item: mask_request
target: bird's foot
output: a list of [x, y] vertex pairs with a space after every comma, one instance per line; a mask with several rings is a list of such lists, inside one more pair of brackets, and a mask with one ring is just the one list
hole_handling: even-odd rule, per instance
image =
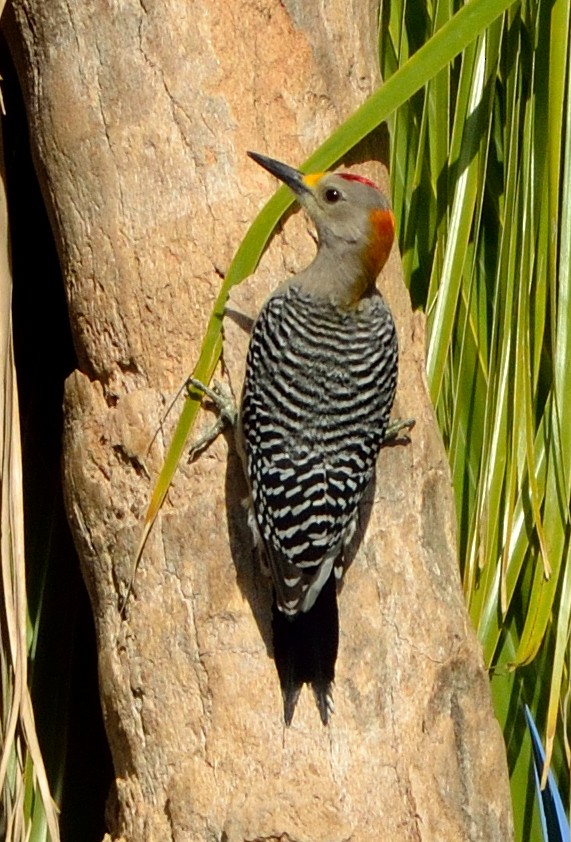
[[[408, 434], [413, 428], [416, 422], [415, 419], [410, 418], [408, 419], [396, 419], [390, 423], [387, 427], [383, 441], [383, 444], [390, 443], [396, 443], [402, 440], [406, 441], [410, 441]], [[400, 436], [401, 432], [405, 432], [403, 436]]]
[[237, 409], [234, 397], [229, 388], [218, 382], [214, 382], [213, 389], [193, 377], [189, 377], [186, 383], [186, 389], [189, 396], [194, 396], [192, 392], [200, 392], [212, 402], [218, 414], [215, 424], [192, 445], [189, 452], [189, 461], [191, 461], [221, 433], [227, 425], [234, 426], [237, 419]]
[[237, 418], [237, 409], [235, 399], [229, 387], [215, 380], [212, 388], [206, 385], [199, 380], [193, 377], [189, 377], [186, 383], [187, 393], [192, 396], [192, 391], [202, 392], [215, 406], [220, 416], [225, 422], [233, 426]]

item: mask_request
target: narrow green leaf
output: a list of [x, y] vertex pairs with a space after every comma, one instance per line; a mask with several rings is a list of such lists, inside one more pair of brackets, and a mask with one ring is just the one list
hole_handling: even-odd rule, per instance
[[[326, 169], [334, 165], [351, 149], [381, 124], [384, 120], [439, 72], [515, 0], [472, 0], [447, 23], [399, 70], [383, 85], [335, 132], [322, 145], [305, 163], [301, 170], [307, 171]], [[229, 269], [217, 299], [208, 325], [201, 352], [193, 376], [208, 384], [215, 370], [221, 351], [221, 333], [223, 312], [230, 289], [254, 271], [258, 261], [278, 221], [294, 200], [288, 189], [281, 187], [258, 215], [245, 237]], [[146, 515], [143, 533], [134, 562], [135, 570], [151, 528], [166, 494], [198, 410], [197, 401], [188, 398], [189, 404], [182, 412]]]

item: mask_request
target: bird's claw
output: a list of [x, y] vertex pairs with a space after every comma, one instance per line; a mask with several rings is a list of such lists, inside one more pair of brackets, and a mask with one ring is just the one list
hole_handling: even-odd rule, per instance
[[404, 437], [407, 441], [409, 440], [408, 433], [412, 430], [416, 423], [415, 419], [410, 418], [408, 419], [396, 419], [390, 423], [387, 427], [383, 441], [384, 445], [388, 442], [395, 442], [399, 439], [399, 435], [403, 430], [405, 434]]
[[237, 415], [237, 408], [231, 391], [221, 383], [215, 381], [212, 389], [193, 377], [189, 377], [186, 384], [187, 394], [193, 396], [193, 391], [200, 392], [208, 398], [214, 405], [218, 413], [217, 419], [214, 425], [192, 445], [189, 451], [189, 461], [191, 461], [220, 434], [227, 425], [235, 426]]

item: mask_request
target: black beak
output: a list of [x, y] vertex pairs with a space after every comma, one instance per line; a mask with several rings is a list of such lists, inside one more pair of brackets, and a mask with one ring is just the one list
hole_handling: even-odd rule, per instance
[[303, 181], [304, 175], [288, 165], [255, 152], [247, 151], [248, 156], [265, 169], [288, 186], [298, 197], [309, 191], [309, 189]]

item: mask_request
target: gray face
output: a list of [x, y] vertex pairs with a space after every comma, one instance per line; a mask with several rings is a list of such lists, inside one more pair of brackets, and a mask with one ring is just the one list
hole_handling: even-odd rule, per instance
[[[316, 226], [321, 243], [330, 246], [331, 254], [341, 253], [346, 258], [349, 252], [360, 257], [363, 249], [370, 243], [372, 233], [371, 224], [371, 212], [377, 210], [385, 211], [390, 209], [388, 201], [374, 185], [366, 179], [346, 173], [304, 174], [284, 163], [253, 152], [248, 152], [249, 156], [261, 166], [288, 186], [294, 193]], [[347, 245], [351, 247], [348, 253]]]
[[372, 210], [389, 210], [389, 204], [383, 195], [373, 185], [358, 180], [348, 179], [337, 173], [328, 173], [315, 183], [307, 185], [308, 189], [299, 194], [299, 199], [316, 225], [320, 238], [328, 241], [335, 239], [353, 243], [367, 243], [371, 233], [370, 216]]

